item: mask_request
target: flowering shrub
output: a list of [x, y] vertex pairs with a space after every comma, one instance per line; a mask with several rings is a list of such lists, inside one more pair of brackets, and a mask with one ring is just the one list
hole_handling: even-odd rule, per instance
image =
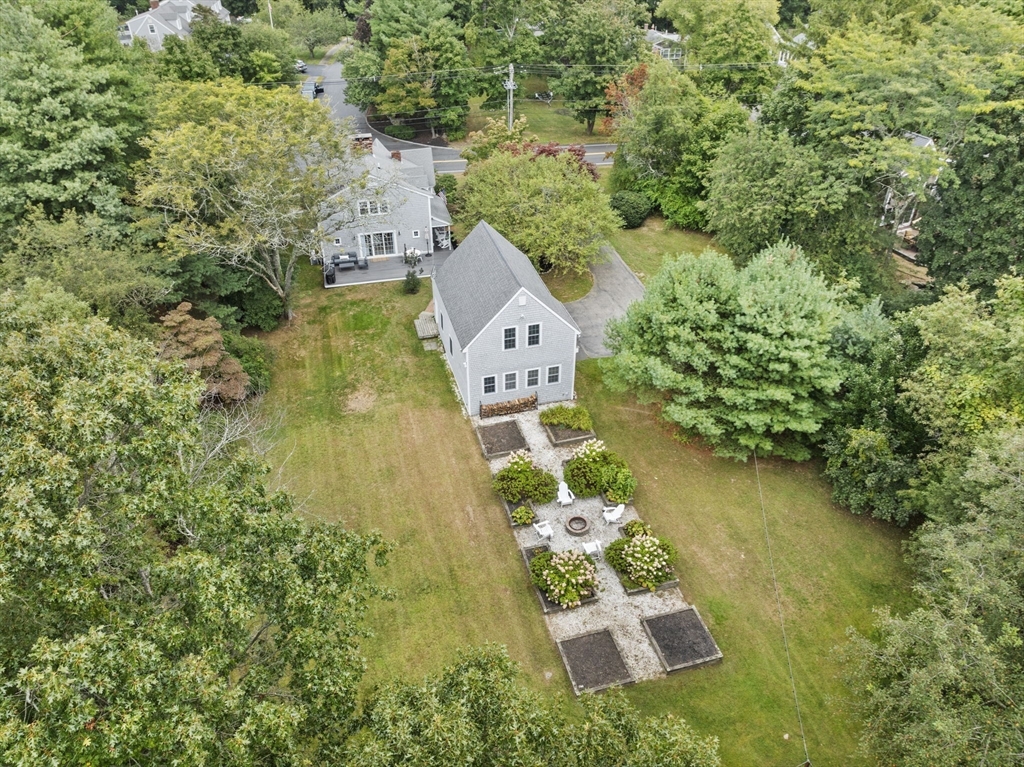
[[619, 479], [619, 473], [625, 472], [632, 481], [631, 489], [624, 484], [623, 489], [630, 489], [630, 493], [622, 500], [614, 501], [618, 503], [627, 502], [635, 489], [636, 483], [623, 460], [613, 452], [607, 450], [603, 441], [594, 439], [586, 441], [575, 450], [572, 458], [566, 466], [564, 471], [565, 481], [574, 494], [581, 497], [588, 497], [607, 491], [612, 482], [622, 483], [626, 482], [626, 478]]
[[533, 558], [530, 563], [531, 580], [551, 601], [565, 608], [579, 607], [583, 599], [588, 598], [596, 592], [597, 584], [597, 573], [595, 563], [589, 555], [573, 550], [558, 552], [544, 552]]
[[496, 474], [493, 481], [494, 490], [504, 499], [510, 502], [517, 502], [523, 500], [531, 500], [537, 503], [548, 503], [554, 500], [557, 495], [558, 481], [553, 475], [535, 466], [529, 454], [524, 451], [516, 451], [511, 454], [508, 465]]
[[676, 549], [667, 541], [649, 534], [641, 534], [634, 537], [621, 538], [608, 545], [605, 554], [606, 561], [617, 571], [634, 584], [653, 591], [661, 584], [671, 579], [673, 574], [671, 565], [676, 556]]
[[519, 506], [511, 512], [511, 517], [514, 523], [518, 525], [524, 525], [532, 523], [536, 517], [535, 512], [529, 506]]

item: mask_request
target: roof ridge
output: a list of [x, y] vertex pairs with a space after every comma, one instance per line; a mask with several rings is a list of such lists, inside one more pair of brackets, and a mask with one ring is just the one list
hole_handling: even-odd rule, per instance
[[505, 257], [500, 244], [493, 235], [501, 236], [487, 221], [481, 220], [487, 234], [497, 254], [500, 261], [506, 269], [520, 289], [524, 289], [525, 287], [522, 282]]

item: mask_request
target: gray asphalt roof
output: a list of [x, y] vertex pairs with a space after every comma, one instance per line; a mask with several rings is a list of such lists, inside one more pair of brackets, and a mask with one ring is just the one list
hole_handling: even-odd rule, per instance
[[433, 278], [457, 337], [463, 346], [469, 343], [523, 287], [577, 331], [578, 327], [561, 302], [554, 298], [527, 257], [487, 223], [481, 221], [442, 265], [436, 268]]

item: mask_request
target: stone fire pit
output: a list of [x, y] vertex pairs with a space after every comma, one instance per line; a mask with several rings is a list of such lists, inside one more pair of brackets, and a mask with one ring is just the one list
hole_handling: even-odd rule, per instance
[[575, 515], [568, 518], [565, 523], [566, 530], [570, 535], [577, 536], [582, 536], [589, 532], [590, 528], [590, 523], [588, 519], [583, 516]]

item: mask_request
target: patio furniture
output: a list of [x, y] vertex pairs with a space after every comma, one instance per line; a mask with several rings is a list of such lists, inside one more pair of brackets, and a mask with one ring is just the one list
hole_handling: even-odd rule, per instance
[[609, 525], [620, 520], [625, 510], [625, 504], [620, 504], [614, 507], [603, 507], [603, 515], [606, 525]]
[[590, 542], [584, 542], [582, 546], [584, 553], [596, 559], [602, 559], [603, 553], [600, 541], [594, 541]]
[[559, 482], [557, 501], [562, 508], [567, 505], [571, 505], [575, 498], [575, 496], [569, 488], [566, 482]]
[[534, 523], [533, 526], [538, 535], [542, 539], [551, 539], [553, 535], [553, 530], [549, 521], [544, 521]]

